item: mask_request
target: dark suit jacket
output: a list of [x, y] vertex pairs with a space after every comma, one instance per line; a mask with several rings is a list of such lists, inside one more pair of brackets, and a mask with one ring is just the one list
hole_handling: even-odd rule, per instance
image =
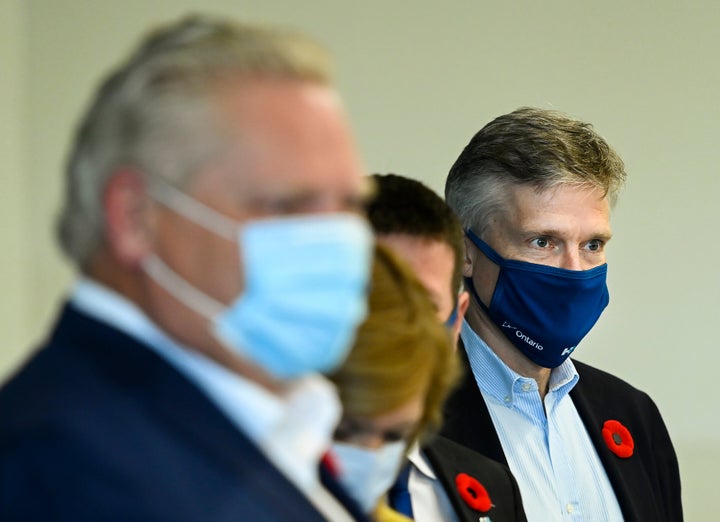
[[[679, 522], [683, 520], [681, 501], [681, 488], [677, 458], [667, 430], [659, 411], [650, 397], [617, 377], [577, 361], [573, 361], [580, 377], [570, 395], [604, 466], [621, 508], [625, 521]], [[442, 434], [503, 464], [507, 462], [484, 400], [478, 388], [466, 357], [464, 357], [465, 374], [460, 385], [446, 402]], [[610, 451], [602, 436], [602, 428], [605, 420], [617, 420], [629, 429], [635, 444], [634, 455], [623, 460]], [[461, 353], [465, 355], [464, 347], [460, 346]]]
[[[448, 496], [460, 521], [476, 522], [480, 516], [487, 516], [494, 522], [523, 522], [527, 521], [523, 508], [521, 496], [516, 482], [508, 467], [441, 436], [436, 436], [422, 449]], [[454, 479], [460, 473], [466, 473], [480, 482], [486, 490], [492, 502], [492, 508], [487, 513], [481, 513], [473, 509], [461, 498]]]
[[[199, 390], [152, 351], [122, 333], [67, 307], [46, 346], [36, 353], [25, 367], [0, 390], [0, 520], [6, 521], [224, 521], [325, 520], [311, 504]], [[337, 491], [336, 483], [328, 488]]]

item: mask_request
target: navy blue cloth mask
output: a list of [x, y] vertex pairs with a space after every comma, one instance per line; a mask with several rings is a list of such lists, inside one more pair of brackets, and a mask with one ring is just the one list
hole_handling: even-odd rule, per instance
[[609, 301], [609, 294], [606, 283], [607, 264], [583, 271], [571, 270], [515, 260], [504, 259], [469, 229], [465, 234], [488, 259], [499, 267], [499, 275], [489, 307], [481, 301], [470, 278], [465, 279], [466, 284], [479, 304], [510, 341], [525, 355], [537, 365], [548, 368], [554, 368], [562, 364], [597, 321]]

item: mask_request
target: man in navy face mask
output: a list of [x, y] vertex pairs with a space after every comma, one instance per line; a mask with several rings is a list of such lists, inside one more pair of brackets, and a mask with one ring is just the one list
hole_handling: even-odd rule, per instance
[[459, 216], [467, 238], [463, 274], [471, 300], [461, 332], [461, 344], [467, 357], [467, 374], [462, 385], [447, 402], [443, 435], [508, 465], [519, 482], [528, 521], [592, 520], [682, 520], [678, 463], [669, 435], [655, 404], [646, 394], [610, 375], [569, 358], [608, 304], [605, 247], [611, 236], [609, 213], [625, 180], [624, 162], [589, 125], [553, 111], [524, 108], [495, 119], [476, 134], [451, 168], [446, 184], [446, 200]]
[[320, 477], [319, 466], [341, 414], [336, 389], [320, 375], [342, 364], [364, 313], [373, 234], [361, 213], [365, 192], [364, 170], [338, 95], [330, 83], [326, 53], [310, 39], [293, 32], [202, 17], [190, 17], [154, 31], [101, 85], [80, 124], [68, 161], [66, 199], [59, 227], [61, 246], [78, 268], [79, 277], [48, 341], [0, 391], [0, 520], [121, 521], [350, 520], [366, 518], [331, 479]]

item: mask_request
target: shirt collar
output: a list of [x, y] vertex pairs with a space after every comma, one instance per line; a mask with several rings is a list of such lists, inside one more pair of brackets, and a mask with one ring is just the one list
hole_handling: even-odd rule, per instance
[[[476, 332], [472, 329], [465, 319], [462, 325], [461, 336], [474, 377], [480, 390], [485, 394], [510, 407], [514, 402], [515, 390], [523, 386], [536, 386], [534, 379], [521, 376], [505, 364]], [[551, 371], [549, 386], [549, 394], [555, 395], [557, 400], [568, 394], [580, 378], [572, 362], [569, 357], [559, 366]]]
[[420, 473], [430, 479], [435, 480], [436, 476], [433, 470], [420, 448], [419, 444], [415, 442], [408, 451], [407, 456], [408, 459]]
[[[315, 480], [317, 475], [317, 463], [330, 444], [333, 432], [341, 414], [341, 406], [334, 386], [320, 375], [311, 375], [288, 382], [285, 395], [276, 395], [253, 382], [227, 369], [196, 351], [180, 344], [167, 335], [136, 305], [111, 289], [87, 278], [80, 278], [75, 285], [70, 298], [71, 303], [83, 313], [109, 325], [138, 340], [156, 353], [199, 388], [233, 423], [257, 445], [264, 449], [269, 458], [303, 486]], [[275, 451], [280, 445], [295, 451], [295, 459], [287, 458], [284, 453]], [[308, 456], [307, 461], [297, 458], [298, 455]]]

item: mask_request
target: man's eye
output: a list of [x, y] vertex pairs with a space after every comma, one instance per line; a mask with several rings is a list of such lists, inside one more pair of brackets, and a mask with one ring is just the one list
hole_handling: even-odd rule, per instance
[[368, 198], [363, 195], [359, 195], [357, 196], [349, 196], [344, 199], [343, 203], [344, 207], [342, 210], [346, 212], [355, 213], [363, 215], [366, 214], [368, 203]]
[[386, 432], [383, 437], [386, 443], [387, 442], [395, 442], [403, 440], [409, 435], [405, 435], [407, 434], [396, 432]]
[[600, 239], [596, 239], [588, 242], [587, 247], [588, 250], [593, 251], [601, 251], [604, 245], [603, 241], [599, 240]]
[[548, 248], [550, 245], [550, 240], [547, 238], [536, 238], [530, 243], [539, 248]]

